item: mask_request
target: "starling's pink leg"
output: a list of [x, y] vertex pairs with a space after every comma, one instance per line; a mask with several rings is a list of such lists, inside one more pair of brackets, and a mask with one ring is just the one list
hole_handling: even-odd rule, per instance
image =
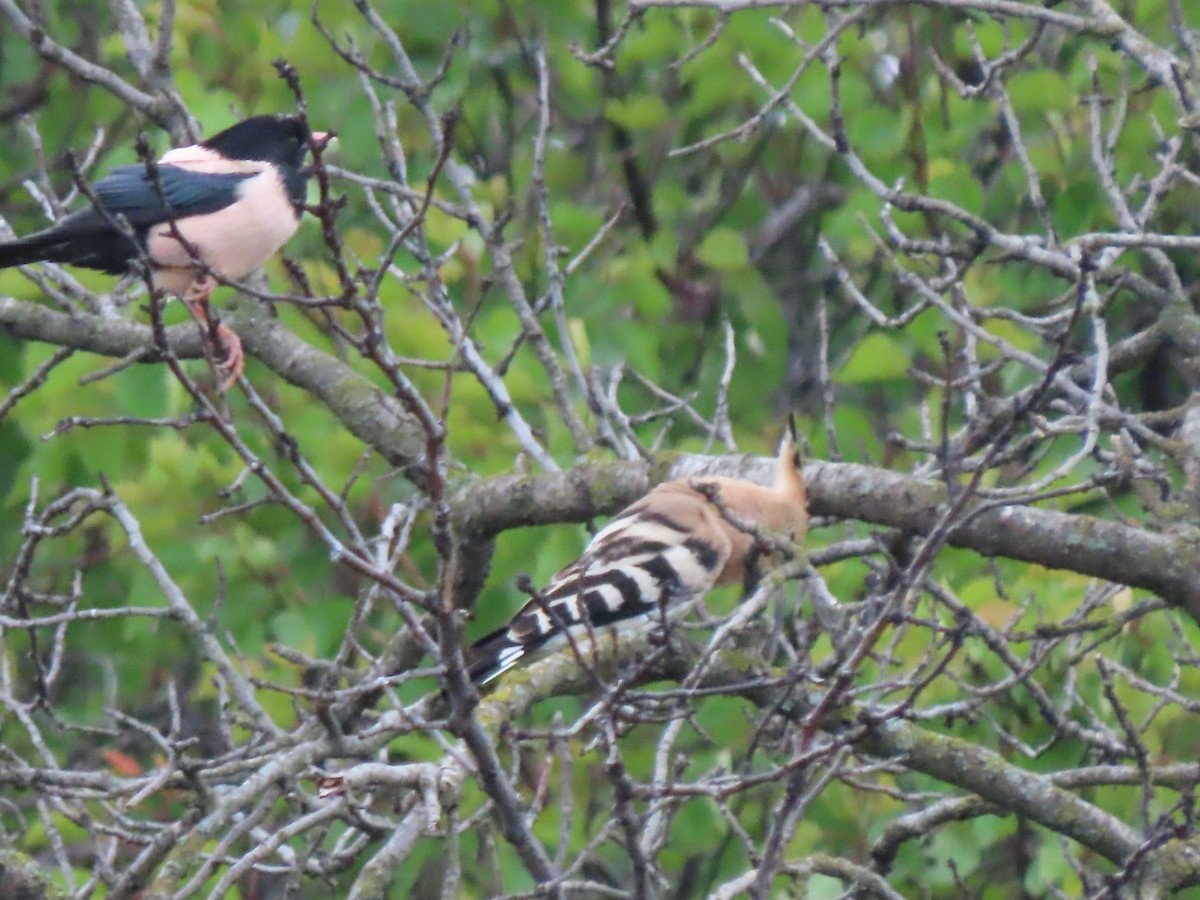
[[209, 299], [218, 284], [212, 275], [205, 273], [196, 277], [186, 290], [181, 298], [191, 313], [207, 333], [214, 352], [214, 356], [219, 357], [216, 363], [217, 368], [223, 372], [227, 372], [228, 376], [220, 386], [221, 393], [227, 392], [244, 372], [244, 352], [238, 335], [219, 321], [214, 322], [210, 314]]

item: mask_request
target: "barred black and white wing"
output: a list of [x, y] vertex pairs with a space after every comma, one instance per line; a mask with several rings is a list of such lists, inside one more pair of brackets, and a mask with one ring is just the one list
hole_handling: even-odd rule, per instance
[[506, 626], [478, 641], [470, 648], [470, 675], [477, 684], [489, 682], [532, 654], [554, 650], [566, 644], [568, 630], [577, 641], [598, 628], [644, 627], [687, 601], [708, 591], [719, 578], [730, 556], [731, 543], [709, 501], [684, 483], [672, 482], [660, 486], [623, 511], [595, 536], [579, 559], [556, 574], [541, 595], [527, 603]]

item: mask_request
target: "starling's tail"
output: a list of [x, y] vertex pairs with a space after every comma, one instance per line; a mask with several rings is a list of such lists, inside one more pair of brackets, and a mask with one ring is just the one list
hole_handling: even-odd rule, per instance
[[43, 261], [71, 264], [96, 269], [114, 274], [124, 274], [128, 269], [130, 260], [138, 256], [138, 246], [93, 210], [85, 210], [68, 217], [52, 227], [16, 240], [0, 244], [0, 269]]
[[45, 260], [58, 261], [56, 250], [61, 250], [61, 237], [54, 235], [52, 229], [6, 243], [0, 243], [0, 268], [6, 268]]

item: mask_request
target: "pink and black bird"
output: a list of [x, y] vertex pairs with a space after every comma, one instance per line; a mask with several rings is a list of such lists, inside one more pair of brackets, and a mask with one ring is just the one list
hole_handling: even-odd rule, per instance
[[[332, 135], [310, 131], [299, 116], [268, 115], [251, 117], [196, 145], [169, 150], [153, 167], [141, 164], [118, 167], [92, 186], [95, 206], [72, 213], [45, 230], [0, 245], [0, 269], [45, 260], [126, 275], [139, 259], [148, 261], [155, 289], [179, 296], [201, 323], [209, 323], [208, 300], [220, 281], [236, 282], [254, 271], [286, 243], [300, 224], [308, 178], [304, 160], [310, 148], [323, 149]], [[218, 324], [210, 336], [227, 379], [221, 389], [226, 391], [242, 373], [243, 357], [240, 339], [226, 326]]]

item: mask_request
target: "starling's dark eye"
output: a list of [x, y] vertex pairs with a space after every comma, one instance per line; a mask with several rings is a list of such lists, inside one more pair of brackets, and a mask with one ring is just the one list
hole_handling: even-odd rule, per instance
[[801, 465], [801, 456], [798, 450], [793, 452], [792, 460], [793, 466], [798, 467]]

